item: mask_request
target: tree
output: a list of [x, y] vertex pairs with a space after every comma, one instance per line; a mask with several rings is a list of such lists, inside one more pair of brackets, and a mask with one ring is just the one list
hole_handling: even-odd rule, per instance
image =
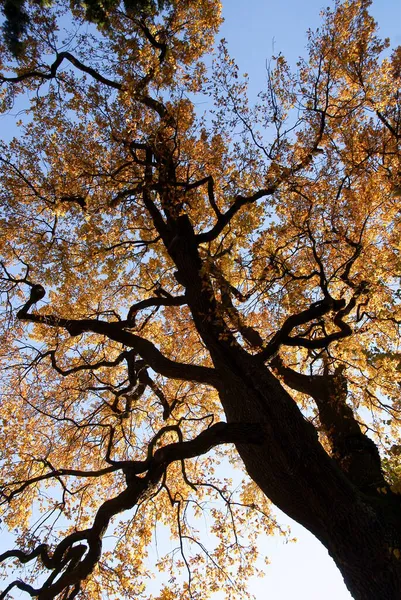
[[[25, 93], [30, 103], [18, 137], [2, 147], [2, 346], [2, 502], [8, 527], [18, 527], [20, 548], [3, 553], [0, 561], [32, 566], [24, 580], [16, 579], [3, 591], [2, 599], [15, 587], [40, 600], [55, 598], [137, 597], [143, 592], [144, 562], [155, 521], [170, 526], [180, 539], [181, 563], [168, 558], [161, 564], [172, 571], [159, 599], [179, 596], [174, 569], [184, 566], [190, 575], [182, 597], [203, 597], [223, 584], [231, 598], [243, 593], [242, 580], [254, 570], [255, 536], [272, 528], [268, 499], [309, 530], [327, 547], [355, 599], [400, 598], [401, 589], [401, 535], [399, 442], [400, 210], [400, 49], [383, 59], [388, 42], [378, 40], [367, 0], [348, 1], [324, 12], [322, 28], [309, 35], [309, 56], [292, 74], [283, 56], [277, 56], [269, 69], [267, 88], [254, 108], [247, 103], [245, 82], [222, 42], [210, 73], [203, 62], [220, 23], [216, 0], [175, 0], [168, 9], [141, 17], [111, 6], [103, 31], [79, 33], [80, 8], [71, 14], [72, 34], [63, 40], [56, 27], [65, 12], [63, 5], [29, 7], [27, 43], [18, 63], [7, 63], [8, 48], [3, 48], [3, 110], [9, 109], [16, 94]], [[249, 475], [238, 498], [215, 475], [215, 464], [225, 456]], [[223, 505], [210, 510], [215, 547], [207, 554], [190, 520], [218, 497]], [[196, 111], [197, 95], [214, 103], [207, 116]], [[110, 526], [118, 538], [114, 546], [102, 548], [102, 539]], [[28, 512], [31, 506], [45, 513], [35, 526]], [[236, 586], [228, 579], [238, 558]], [[187, 544], [200, 550], [189, 557]]]
[[[26, 11], [25, 0], [1, 0], [0, 3], [4, 17], [4, 22], [2, 28], [3, 37], [6, 46], [12, 55], [16, 58], [23, 52], [25, 43], [24, 37], [27, 30], [30, 18], [28, 9]], [[85, 20], [98, 25], [101, 29], [108, 25], [108, 14], [112, 8], [118, 8], [119, 3], [113, 0], [107, 0], [105, 3], [97, 0], [87, 0], [80, 3], [75, 1], [70, 3], [71, 9], [72, 10], [82, 7]], [[167, 0], [125, 0], [124, 7], [126, 12], [139, 18], [148, 16], [152, 12], [163, 9], [167, 4]], [[42, 9], [51, 6], [51, 1], [45, 0], [34, 0]]]

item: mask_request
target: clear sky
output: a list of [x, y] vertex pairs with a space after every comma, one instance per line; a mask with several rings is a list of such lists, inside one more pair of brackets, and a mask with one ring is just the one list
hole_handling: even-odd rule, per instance
[[[250, 74], [250, 93], [253, 98], [263, 87], [266, 79], [265, 62], [275, 53], [282, 52], [293, 66], [299, 56], [305, 56], [306, 30], [318, 27], [321, 20], [319, 13], [322, 8], [334, 5], [327, 0], [236, 0], [223, 0], [223, 13], [225, 20], [219, 36], [226, 38], [230, 53], [236, 60], [241, 72]], [[265, 578], [251, 582], [250, 589], [258, 600], [349, 600], [351, 597], [345, 586], [341, 575], [326, 550], [310, 533], [279, 512], [281, 524], [291, 524], [292, 535], [298, 539], [297, 543], [284, 544], [281, 538], [263, 540], [263, 549], [270, 558], [271, 563], [266, 569]], [[390, 37], [392, 48], [401, 45], [401, 0], [374, 0], [370, 11], [378, 22], [380, 37]]]
[[[225, 21], [221, 29], [220, 37], [226, 38], [231, 55], [235, 57], [241, 72], [250, 74], [250, 92], [253, 97], [263, 88], [266, 75], [265, 68], [266, 62], [272, 54], [281, 51], [293, 65], [299, 55], [305, 55], [306, 33], [308, 28], [314, 29], [319, 25], [320, 19], [319, 13], [322, 7], [333, 4], [327, 0], [247, 0], [225, 0], [223, 11]], [[266, 569], [266, 578], [251, 581], [249, 590], [260, 600], [347, 600], [351, 598], [343, 582], [341, 575], [321, 544], [311, 534], [279, 512], [280, 522], [284, 525], [291, 524], [293, 536], [299, 539], [297, 543], [284, 544], [281, 538], [266, 538], [263, 542], [263, 552], [269, 556], [271, 563]], [[379, 24], [381, 37], [390, 37], [393, 47], [401, 44], [401, 0], [374, 0], [371, 10]]]
[[[266, 61], [275, 53], [282, 52], [293, 65], [299, 56], [305, 56], [306, 34], [308, 29], [316, 29], [321, 22], [320, 12], [322, 8], [334, 6], [332, 0], [306, 0], [302, 2], [298, 0], [223, 0], [223, 14], [225, 21], [221, 29], [220, 36], [226, 38], [231, 55], [236, 59], [241, 71], [250, 75], [250, 93], [257, 93], [264, 86]], [[374, 0], [370, 10], [379, 25], [381, 37], [390, 37], [393, 48], [401, 44], [401, 0]]]

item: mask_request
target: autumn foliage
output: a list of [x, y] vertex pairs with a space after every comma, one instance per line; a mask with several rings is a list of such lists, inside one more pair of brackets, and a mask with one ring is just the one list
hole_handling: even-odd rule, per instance
[[[308, 56], [292, 71], [282, 55], [271, 60], [267, 86], [254, 106], [246, 98], [246, 84], [223, 41], [212, 50], [221, 17], [217, 0], [175, 0], [159, 10], [151, 2], [145, 15], [111, 2], [102, 28], [89, 24], [82, 4], [29, 4], [24, 50], [16, 61], [5, 41], [0, 51], [1, 106], [5, 116], [20, 112], [15, 138], [1, 143], [1, 433], [0, 502], [4, 524], [16, 534], [17, 547], [0, 555], [7, 579], [0, 599], [17, 589], [41, 600], [83, 598], [209, 598], [219, 589], [230, 599], [245, 597], [247, 578], [258, 572], [256, 537], [280, 530], [270, 510], [270, 500], [313, 532], [329, 550], [355, 599], [398, 599], [401, 595], [400, 328], [401, 52], [378, 38], [367, 0], [347, 1], [323, 12], [321, 29], [308, 35]], [[171, 536], [173, 551], [155, 561], [148, 550], [157, 535]], [[159, 591], [146, 586], [158, 569], [164, 573]]]

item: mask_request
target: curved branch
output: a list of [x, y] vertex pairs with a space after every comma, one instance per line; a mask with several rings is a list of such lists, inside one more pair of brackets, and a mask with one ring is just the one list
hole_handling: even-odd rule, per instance
[[209, 202], [218, 219], [219, 219], [223, 216], [216, 203], [214, 192], [214, 185], [215, 185], [213, 176], [207, 176], [192, 183], [180, 182], [175, 182], [173, 185], [177, 187], [181, 187], [184, 188], [185, 192], [192, 190], [207, 184], [207, 189]]
[[[337, 315], [334, 320], [342, 329], [320, 340], [311, 340], [298, 336], [290, 337], [290, 333], [294, 328], [305, 324], [328, 313], [333, 310], [339, 310], [344, 309], [346, 303], [344, 299], [337, 300], [327, 297], [323, 300], [311, 304], [309, 308], [302, 311], [287, 318], [279, 331], [273, 337], [262, 352], [256, 355], [264, 361], [273, 356], [277, 353], [281, 345], [287, 345], [291, 346], [298, 345], [309, 348], [315, 348], [324, 347], [330, 342], [345, 336], [345, 330], [349, 336], [348, 330], [349, 326], [341, 320], [336, 321]], [[322, 347], [322, 340], [325, 341]]]
[[104, 367], [112, 367], [116, 366], [122, 362], [127, 356], [127, 352], [125, 351], [119, 354], [116, 359], [112, 361], [104, 360], [99, 361], [93, 364], [88, 364], [78, 365], [69, 369], [64, 370], [59, 367], [56, 362], [56, 351], [52, 350], [43, 354], [42, 359], [49, 355], [51, 359], [51, 364], [55, 371], [64, 377], [77, 372], [84, 370], [95, 370]]
[[263, 431], [261, 426], [256, 423], [229, 423], [219, 422], [200, 433], [197, 437], [192, 440], [188, 441], [173, 443], [158, 449], [155, 453], [153, 459], [155, 465], [162, 464], [167, 465], [174, 461], [193, 458], [206, 453], [217, 445], [226, 443], [245, 444], [260, 444], [263, 440]]
[[[218, 215], [218, 220], [214, 227], [207, 232], [197, 235], [196, 238], [198, 244], [212, 241], [216, 239], [226, 226], [243, 206], [250, 204], [264, 197], [274, 194], [282, 183], [286, 181], [292, 175], [296, 174], [311, 163], [322, 139], [324, 133], [326, 121], [326, 116], [324, 111], [318, 111], [320, 114], [320, 122], [315, 141], [304, 158], [291, 168], [282, 168], [282, 172], [269, 187], [259, 190], [248, 197], [240, 194], [236, 196], [234, 202], [231, 206], [224, 214]], [[213, 188], [210, 190], [213, 192]]]
[[220, 215], [215, 226], [207, 232], [196, 235], [195, 237], [197, 244], [214, 241], [217, 238], [226, 226], [244, 205], [251, 204], [262, 198], [273, 194], [277, 189], [278, 185], [274, 184], [268, 188], [259, 190], [251, 195], [249, 196], [236, 195], [234, 202], [226, 212]]
[[29, 553], [23, 551], [18, 549], [11, 550], [0, 554], [0, 563], [10, 558], [15, 558], [19, 560], [22, 564], [26, 564], [31, 561], [38, 557], [40, 557], [44, 565], [48, 568], [52, 568], [52, 564], [46, 549], [48, 548], [46, 544], [41, 544]]
[[[113, 466], [106, 467], [97, 471], [83, 471], [76, 469], [57, 469], [45, 474], [37, 476], [27, 480], [18, 488], [13, 490], [7, 494], [3, 491], [0, 492], [6, 499], [8, 501], [24, 491], [28, 487], [33, 484], [53, 478], [58, 478], [62, 476], [70, 476], [88, 478], [95, 478], [112, 472], [118, 470], [119, 466], [111, 465]], [[3, 484], [2, 487], [4, 489], [20, 482], [16, 482], [13, 484]], [[0, 554], [0, 563], [2, 559]]]
[[7, 588], [1, 593], [0, 594], [0, 600], [5, 600], [5, 599], [11, 590], [15, 587], [22, 591], [26, 592], [32, 597], [38, 596], [39, 590], [34, 588], [28, 584], [19, 580], [15, 580], [7, 586]]
[[122, 328], [130, 326], [129, 321], [109, 322], [93, 319], [84, 319], [78, 320], [61, 318], [53, 315], [45, 315], [28, 313], [31, 304], [29, 300], [17, 314], [19, 319], [31, 322], [44, 324], [53, 327], [62, 327], [72, 336], [77, 336], [87, 332], [97, 333], [105, 336], [112, 340], [134, 349], [155, 372], [170, 378], [201, 383], [211, 385], [218, 389], [221, 382], [214, 368], [193, 365], [172, 360], [163, 355], [152, 342]]
[[150, 42], [152, 46], [160, 50], [159, 59], [159, 63], [162, 63], [164, 60], [168, 49], [167, 44], [156, 39], [155, 35], [153, 35], [147, 26], [144, 20], [142, 19], [135, 21], [145, 35], [146, 39]]
[[[202, 432], [191, 441], [173, 443], [157, 450], [154, 456], [143, 461], [126, 461], [120, 463], [126, 474], [127, 488], [115, 497], [107, 500], [99, 507], [91, 528], [70, 534], [59, 543], [51, 558], [46, 544], [42, 544], [29, 553], [18, 550], [11, 550], [0, 555], [0, 562], [10, 558], [16, 558], [25, 564], [40, 557], [45, 567], [53, 571], [39, 591], [23, 584], [19, 585], [15, 582], [4, 591], [0, 598], [4, 597], [15, 585], [34, 596], [38, 596], [43, 600], [51, 600], [64, 591], [73, 586], [77, 590], [80, 583], [90, 575], [100, 558], [102, 550], [102, 538], [112, 518], [118, 514], [134, 507], [148, 491], [156, 485], [162, 478], [168, 465], [174, 461], [197, 457], [219, 444], [228, 443], [246, 444], [251, 443], [261, 443], [263, 438], [262, 428], [256, 424], [230, 423], [219, 422]], [[145, 477], [135, 476], [145, 470], [149, 471]], [[72, 546], [79, 541], [84, 541], [87, 545]], [[162, 428], [164, 432], [172, 428]]]
[[163, 419], [167, 420], [178, 403], [177, 397], [170, 405], [165, 396], [162, 390], [160, 389], [149, 375], [146, 368], [143, 368], [138, 375], [139, 380], [143, 385], [148, 386], [159, 399], [163, 409]]
[[136, 313], [144, 309], [152, 307], [171, 306], [181, 306], [186, 304], [186, 296], [169, 296], [167, 297], [154, 297], [142, 300], [136, 303], [130, 307], [127, 317], [127, 321], [132, 321], [134, 318]]
[[351, 326], [340, 319], [337, 324], [340, 326], [340, 330], [332, 333], [323, 337], [315, 339], [310, 339], [300, 336], [288, 337], [286, 341], [282, 344], [289, 346], [298, 346], [303, 347], [309, 349], [319, 349], [326, 348], [333, 342], [348, 337], [352, 334], [352, 330]]
[[13, 77], [6, 77], [0, 74], [0, 82], [18, 83], [28, 79], [37, 78], [47, 80], [55, 78], [57, 74], [58, 69], [64, 60], [65, 58], [67, 60], [79, 70], [92, 76], [97, 81], [115, 89], [121, 90], [122, 86], [121, 83], [112, 80], [105, 77], [92, 68], [87, 66], [69, 52], [65, 51], [57, 54], [56, 60], [49, 66], [49, 71], [47, 72], [37, 70], [33, 70]]

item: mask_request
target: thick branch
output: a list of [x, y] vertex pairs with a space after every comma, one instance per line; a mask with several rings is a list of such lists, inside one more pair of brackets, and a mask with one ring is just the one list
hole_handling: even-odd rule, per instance
[[198, 244], [209, 242], [216, 239], [227, 225], [239, 211], [244, 206], [253, 203], [262, 198], [273, 194], [277, 190], [277, 185], [272, 185], [271, 187], [259, 190], [250, 196], [237, 195], [234, 202], [226, 212], [220, 215], [215, 226], [207, 232], [196, 235], [196, 240]]
[[[42, 544], [29, 553], [18, 550], [11, 550], [0, 555], [0, 562], [10, 558], [16, 558], [24, 564], [40, 557], [45, 567], [53, 571], [40, 590], [34, 590], [33, 595], [37, 595], [42, 600], [51, 600], [72, 586], [76, 586], [92, 572], [101, 555], [102, 547], [102, 538], [112, 517], [135, 506], [147, 491], [161, 479], [167, 467], [171, 462], [201, 456], [218, 444], [229, 443], [247, 444], [261, 443], [263, 438], [262, 429], [254, 424], [233, 423], [229, 424], [221, 422], [214, 424], [191, 441], [173, 443], [157, 450], [153, 456], [143, 461], [126, 461], [119, 463], [126, 473], [127, 488], [117, 496], [104, 502], [98, 510], [91, 528], [73, 533], [62, 540], [50, 557], [47, 545]], [[140, 478], [135, 475], [147, 471], [147, 476]], [[84, 541], [87, 545], [72, 546], [79, 541]], [[31, 592], [27, 588], [18, 586], [26, 591]], [[13, 589], [8, 587], [6, 591]], [[60, 575], [59, 579], [55, 580]]]
[[164, 61], [167, 51], [167, 44], [156, 39], [155, 35], [153, 35], [147, 26], [143, 19], [136, 22], [144, 34], [146, 38], [151, 44], [154, 47], [160, 50], [159, 59], [160, 65]]
[[10, 583], [2, 593], [0, 593], [0, 600], [6, 599], [8, 594], [10, 593], [13, 588], [18, 588], [19, 590], [27, 592], [31, 597], [38, 596], [39, 590], [34, 588], [28, 584], [19, 580], [15, 580]]
[[214, 192], [214, 178], [211, 176], [206, 176], [206, 177], [191, 183], [177, 182], [173, 185], [180, 187], [184, 187], [185, 191], [189, 191], [197, 188], [207, 184], [208, 196], [209, 202], [218, 219], [219, 219], [223, 216], [221, 212], [216, 203]]
[[323, 316], [333, 310], [338, 311], [345, 308], [345, 300], [336, 300], [328, 297], [323, 300], [312, 304], [309, 308], [287, 318], [279, 331], [273, 337], [266, 347], [258, 356], [264, 360], [266, 360], [277, 353], [281, 345], [297, 346], [297, 345], [309, 348], [317, 348], [326, 347], [330, 342], [350, 334], [352, 331], [350, 327], [340, 319], [334, 318], [334, 322], [340, 327], [340, 331], [331, 334], [320, 339], [307, 339], [300, 336], [290, 337], [290, 333], [294, 328], [308, 323], [313, 320]]
[[154, 297], [143, 300], [136, 303], [130, 307], [127, 317], [127, 321], [132, 321], [137, 313], [141, 310], [152, 307], [171, 306], [181, 306], [185, 304], [186, 300], [185, 296], [180, 296], [176, 297], [172, 296], [166, 297]]
[[37, 78], [47, 80], [53, 79], [57, 75], [57, 71], [65, 58], [79, 70], [92, 76], [97, 81], [115, 89], [120, 90], [122, 86], [121, 83], [114, 81], [103, 76], [94, 69], [87, 66], [69, 52], [62, 52], [57, 54], [56, 60], [49, 66], [49, 70], [47, 72], [38, 70], [34, 70], [12, 77], [6, 77], [0, 74], [0, 81], [3, 82], [17, 83], [29, 79]]
[[72, 336], [78, 336], [85, 332], [91, 332], [103, 335], [115, 341], [134, 349], [146, 362], [152, 369], [160, 374], [170, 378], [208, 384], [218, 388], [220, 384], [216, 371], [212, 368], [173, 361], [162, 354], [152, 342], [135, 334], [123, 329], [124, 326], [129, 326], [129, 322], [108, 322], [92, 319], [77, 320], [60, 318], [53, 315], [46, 315], [27, 313], [25, 309], [29, 302], [16, 314], [18, 318], [31, 322], [40, 323], [50, 326], [64, 328]]
[[310, 396], [315, 400], [319, 415], [320, 422], [330, 444], [333, 457], [342, 470], [357, 487], [370, 494], [376, 495], [378, 487], [387, 486], [381, 471], [381, 461], [377, 447], [369, 437], [362, 433], [360, 426], [354, 415], [352, 408], [347, 403], [347, 386], [342, 367], [337, 368], [333, 374], [313, 375], [308, 376], [300, 373], [284, 365], [281, 359], [277, 356], [270, 363], [274, 370], [289, 387]]
[[283, 380], [287, 386], [297, 391], [308, 395], [312, 397], [314, 396], [314, 381], [316, 380], [316, 376], [309, 376], [298, 372], [284, 365], [284, 364], [280, 356], [276, 355], [270, 363], [270, 365], [273, 369]]
[[263, 432], [261, 427], [254, 423], [250, 424], [244, 423], [228, 423], [220, 422], [213, 425], [208, 429], [200, 433], [197, 437], [192, 440], [184, 442], [173, 443], [157, 450], [154, 455], [152, 461], [155, 465], [162, 464], [167, 465], [174, 461], [192, 458], [205, 454], [215, 446], [225, 443], [246, 444], [258, 444], [262, 442], [263, 438]]
[[106, 368], [113, 367], [118, 365], [126, 358], [127, 352], [123, 352], [118, 355], [116, 359], [112, 361], [104, 360], [99, 361], [93, 364], [81, 364], [66, 370], [61, 369], [56, 362], [56, 351], [50, 351], [42, 355], [43, 359], [48, 355], [50, 356], [52, 366], [56, 372], [63, 376], [67, 376], [74, 373], [84, 370], [95, 370], [106, 367]]

